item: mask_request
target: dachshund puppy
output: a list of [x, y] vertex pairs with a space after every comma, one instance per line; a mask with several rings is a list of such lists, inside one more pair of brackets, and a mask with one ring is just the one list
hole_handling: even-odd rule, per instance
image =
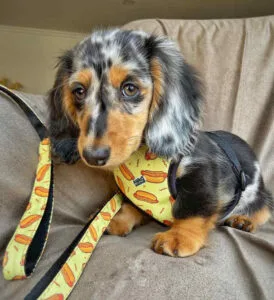
[[[230, 161], [218, 144], [210, 135], [199, 130], [202, 101], [200, 83], [194, 71], [186, 62], [173, 43], [166, 38], [153, 36], [139, 31], [125, 31], [116, 29], [95, 32], [66, 53], [60, 58], [55, 84], [49, 95], [50, 109], [50, 133], [54, 156], [64, 163], [74, 163], [80, 158], [89, 166], [111, 169], [122, 163], [144, 143], [149, 147], [150, 151], [156, 154], [179, 162], [176, 178], [177, 195], [173, 210], [174, 222], [169, 230], [156, 234], [151, 247], [158, 253], [182, 257], [192, 255], [204, 246], [209, 232], [223, 216], [224, 209], [234, 198], [237, 180], [232, 170]], [[248, 145], [240, 137], [222, 131], [220, 135], [230, 144], [245, 173], [246, 186], [237, 205], [225, 220], [226, 225], [246, 231], [254, 231], [258, 225], [265, 223], [270, 217], [272, 196], [265, 188], [259, 165], [254, 154]], [[135, 227], [145, 222], [145, 217], [140, 211], [129, 203], [125, 203], [107, 228], [110, 234], [126, 235]]]

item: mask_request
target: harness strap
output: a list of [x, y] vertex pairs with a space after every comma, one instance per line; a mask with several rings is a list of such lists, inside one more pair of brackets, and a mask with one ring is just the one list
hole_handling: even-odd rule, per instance
[[238, 181], [235, 190], [235, 194], [233, 200], [224, 208], [224, 212], [222, 217], [219, 221], [221, 224], [234, 209], [238, 203], [241, 197], [242, 191], [244, 191], [246, 187], [246, 176], [236, 155], [228, 140], [223, 138], [222, 135], [222, 131], [213, 131], [211, 132], [206, 132], [209, 137], [217, 143], [217, 144], [229, 160], [231, 164], [232, 171], [233, 171]]
[[182, 156], [180, 156], [177, 161], [172, 161], [170, 164], [170, 165], [168, 173], [168, 184], [170, 193], [174, 200], [175, 198], [176, 200], [177, 195], [176, 178], [176, 174], [182, 158]]

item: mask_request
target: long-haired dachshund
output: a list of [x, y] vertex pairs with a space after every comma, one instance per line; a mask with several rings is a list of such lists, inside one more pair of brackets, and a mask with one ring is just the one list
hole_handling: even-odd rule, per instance
[[[73, 163], [80, 158], [89, 166], [111, 169], [123, 162], [144, 143], [149, 147], [150, 151], [160, 156], [180, 161], [176, 176], [176, 184], [178, 193], [173, 209], [174, 222], [169, 230], [156, 234], [152, 243], [152, 249], [158, 253], [183, 257], [194, 254], [205, 244], [209, 231], [214, 228], [218, 221], [222, 217], [223, 209], [234, 197], [237, 180], [232, 170], [230, 161], [218, 144], [206, 133], [198, 130], [203, 101], [200, 90], [200, 84], [194, 71], [186, 62], [173, 43], [166, 38], [153, 36], [140, 31], [127, 31], [117, 29], [95, 32], [60, 57], [55, 84], [49, 95], [50, 107], [50, 133], [54, 156], [66, 163]], [[228, 226], [246, 231], [254, 231], [258, 225], [265, 223], [271, 215], [272, 197], [265, 188], [258, 161], [247, 143], [238, 137], [229, 133], [221, 132], [222, 138], [228, 141], [237, 157], [246, 176], [246, 188], [242, 193], [239, 202], [224, 222]], [[110, 234], [126, 235], [135, 227], [144, 223], [145, 217], [140, 211], [129, 203], [125, 203], [108, 228]]]

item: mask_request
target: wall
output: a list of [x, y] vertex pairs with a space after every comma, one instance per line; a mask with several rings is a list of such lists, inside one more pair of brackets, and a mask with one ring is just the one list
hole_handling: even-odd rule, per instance
[[60, 54], [74, 45], [85, 36], [84, 34], [58, 31], [34, 29], [8, 26], [0, 26], [0, 78], [7, 77], [13, 81], [18, 81], [22, 83], [24, 87], [23, 91], [32, 93], [43, 94], [47, 92], [51, 87], [53, 83], [57, 58]]
[[135, 20], [153, 18], [176, 19], [199, 19], [234, 18], [250, 17], [268, 15], [274, 14], [274, 0], [91, 0], [81, 0], [77, 2], [70, 0], [48, 0], [44, 1], [34, 0], [9, 0], [7, 1], [1, 1], [0, 18], [0, 24], [14, 26], [18, 26], [58, 30], [81, 32], [90, 32], [91, 28], [110, 25], [119, 26]]

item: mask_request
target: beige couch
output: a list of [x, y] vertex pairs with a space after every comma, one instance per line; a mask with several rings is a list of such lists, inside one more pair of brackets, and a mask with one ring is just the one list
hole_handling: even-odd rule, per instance
[[[71, 299], [224, 299], [274, 299], [274, 223], [274, 219], [254, 234], [245, 233], [231, 228], [221, 227], [212, 232], [208, 246], [192, 257], [180, 259], [157, 255], [149, 247], [152, 236], [158, 231], [166, 229], [153, 222], [136, 230], [126, 238], [111, 236], [104, 236], [98, 245], [77, 286], [71, 295]], [[141, 29], [158, 34], [165, 34], [177, 41], [186, 59], [198, 69], [205, 84], [205, 94], [207, 101], [205, 109], [204, 128], [208, 130], [221, 129], [232, 131], [247, 140], [255, 150], [259, 158], [267, 186], [274, 192], [274, 53], [274, 16], [242, 20], [209, 20], [205, 21], [181, 20], [147, 20], [132, 22], [124, 27], [130, 29]], [[103, 205], [113, 192], [114, 185], [110, 174], [102, 173], [85, 166], [80, 162], [73, 166], [60, 165], [55, 167], [55, 203], [53, 220], [46, 250], [32, 278], [24, 281], [7, 282], [0, 276], [1, 299], [22, 299], [59, 256], [80, 230], [90, 214]], [[0, 184], [0, 240], [1, 260], [5, 248], [23, 212], [30, 194], [38, 157], [37, 148], [39, 140], [35, 132], [21, 110], [2, 94], [0, 98], [0, 153], [1, 161]], [[20, 94], [45, 123], [47, 119], [46, 98], [39, 96]]]

